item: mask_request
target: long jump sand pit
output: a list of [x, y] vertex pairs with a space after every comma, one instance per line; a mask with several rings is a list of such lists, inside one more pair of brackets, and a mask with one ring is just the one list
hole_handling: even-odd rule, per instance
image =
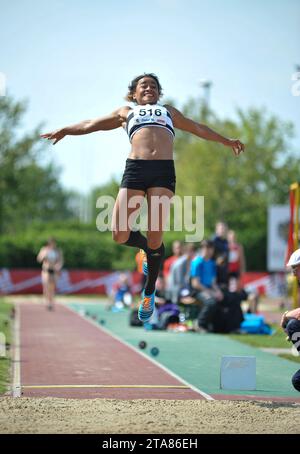
[[196, 434], [213, 433], [218, 434], [231, 433], [244, 434], [248, 433], [281, 434], [293, 434], [300, 433], [299, 423], [300, 417], [300, 404], [262, 401], [225, 401], [183, 400], [133, 400], [89, 399], [37, 398], [20, 398], [2, 397], [0, 401], [0, 433], [29, 434], [29, 433], [80, 434], [94, 433], [103, 434], [185, 434], [192, 433]]

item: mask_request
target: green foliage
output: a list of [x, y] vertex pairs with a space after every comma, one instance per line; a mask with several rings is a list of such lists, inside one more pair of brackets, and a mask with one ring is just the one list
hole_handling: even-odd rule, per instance
[[46, 221], [57, 219], [63, 220], [74, 216], [70, 207], [70, 194], [61, 188], [58, 178], [60, 171], [49, 161], [43, 166], [41, 162], [45, 145], [40, 138], [40, 126], [31, 132], [21, 135], [19, 131], [19, 127], [27, 105], [23, 102], [15, 102], [9, 97], [0, 97], [0, 169], [1, 173], [0, 186], [0, 233], [7, 232], [15, 233], [24, 229], [31, 223], [32, 219]]
[[290, 348], [292, 344], [286, 341], [286, 335], [284, 331], [276, 324], [272, 324], [271, 326], [274, 331], [273, 335], [257, 334], [230, 334], [229, 337], [234, 340], [259, 348]]
[[114, 258], [118, 253], [111, 239], [110, 235], [99, 233], [94, 227], [86, 230], [79, 229], [79, 230], [56, 229], [38, 231], [33, 229], [13, 236], [9, 235], [3, 235], [0, 239], [0, 267], [15, 268], [40, 268], [40, 264], [36, 262], [36, 257], [40, 249], [46, 242], [50, 236], [54, 236], [64, 255], [64, 267], [69, 268], [78, 269], [82, 268], [89, 269], [110, 269]]
[[[111, 232], [99, 232], [94, 225], [81, 224], [74, 221], [66, 221], [63, 229], [59, 222], [54, 222], [49, 224], [39, 223], [35, 222], [30, 229], [15, 235], [4, 235], [0, 236], [0, 268], [27, 268], [40, 269], [40, 264], [36, 261], [36, 257], [41, 247], [45, 244], [49, 237], [54, 237], [57, 241], [58, 247], [62, 250], [64, 257], [64, 268], [69, 269], [114, 270], [136, 270], [135, 256], [137, 252], [137, 248], [125, 247], [114, 242], [112, 238]], [[164, 236], [164, 241], [166, 248], [166, 256], [172, 255], [172, 242], [177, 239], [184, 241], [184, 232], [166, 232]]]
[[[10, 313], [14, 305], [6, 303], [4, 299], [0, 297], [0, 333], [4, 333], [6, 343], [11, 344], [12, 340], [12, 331]], [[0, 357], [0, 394], [6, 392], [9, 384], [9, 376], [11, 359], [9, 353], [8, 349], [6, 357]]]
[[111, 197], [115, 200], [116, 200], [119, 190], [119, 182], [117, 181], [113, 178], [110, 182], [101, 186], [97, 187], [94, 188], [91, 192], [90, 197], [89, 199], [91, 204], [92, 210], [92, 219], [96, 220], [97, 216], [101, 210], [96, 206], [97, 202], [98, 199], [103, 196], [107, 196]]
[[80, 224], [73, 221], [67, 221], [62, 228], [60, 223], [40, 224], [36, 222], [33, 226], [22, 233], [14, 235], [2, 235], [0, 238], [0, 268], [32, 268], [40, 269], [40, 264], [36, 261], [36, 257], [41, 247], [45, 244], [49, 237], [54, 237], [64, 256], [64, 268], [71, 269], [110, 270], [110, 269], [129, 270], [135, 270], [135, 262], [134, 258], [137, 251], [135, 248], [127, 248], [116, 243], [112, 239], [111, 232], [99, 232], [94, 225]]

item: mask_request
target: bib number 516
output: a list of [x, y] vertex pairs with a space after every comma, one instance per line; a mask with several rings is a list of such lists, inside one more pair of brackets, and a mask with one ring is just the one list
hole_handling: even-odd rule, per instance
[[[148, 114], [147, 113], [148, 111], [149, 115], [153, 115], [153, 109], [140, 109], [139, 114], [140, 116], [144, 116]], [[157, 116], [161, 116], [162, 114], [161, 109], [158, 109], [158, 108], [154, 110], [154, 114]]]

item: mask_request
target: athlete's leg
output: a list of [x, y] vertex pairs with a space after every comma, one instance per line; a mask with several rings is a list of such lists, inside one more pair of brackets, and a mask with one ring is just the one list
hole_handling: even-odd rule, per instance
[[49, 304], [48, 308], [51, 309], [54, 307], [55, 290], [56, 286], [56, 279], [54, 275], [50, 274], [49, 276], [48, 289], [48, 296], [49, 294], [48, 304]]
[[142, 249], [146, 251], [147, 249], [147, 239], [142, 235], [140, 231], [132, 231], [132, 227], [139, 213], [144, 200], [145, 192], [142, 190], [124, 188], [120, 188], [113, 210], [112, 221], [112, 234], [113, 240], [121, 244]]
[[139, 318], [143, 321], [149, 320], [154, 310], [155, 302], [155, 285], [161, 264], [163, 260], [165, 248], [162, 240], [163, 238], [163, 231], [170, 212], [170, 206], [171, 200], [174, 194], [171, 190], [161, 187], [154, 187], [147, 190], [148, 214], [148, 220], [147, 243], [148, 248], [147, 253], [147, 267], [148, 269], [147, 278], [144, 290], [142, 294], [142, 303], [139, 309]]
[[147, 242], [148, 250], [147, 254], [148, 274], [145, 289], [146, 296], [150, 294], [155, 290], [155, 284], [159, 271], [159, 269], [164, 257], [163, 233], [165, 225], [170, 213], [170, 208], [171, 200], [174, 194], [171, 190], [163, 187], [158, 187], [154, 188], [149, 188], [147, 192], [148, 212], [148, 221]]
[[46, 305], [46, 307], [49, 303], [49, 288], [48, 283], [49, 279], [48, 272], [44, 270], [42, 270], [41, 275], [42, 285], [43, 289], [43, 293], [44, 301]]

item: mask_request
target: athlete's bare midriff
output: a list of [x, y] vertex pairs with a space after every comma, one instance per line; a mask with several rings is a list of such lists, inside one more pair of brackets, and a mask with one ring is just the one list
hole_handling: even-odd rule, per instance
[[159, 127], [151, 126], [142, 128], [135, 133], [132, 139], [132, 145], [130, 153], [128, 157], [132, 159], [158, 160], [169, 159], [173, 159], [173, 138], [171, 134], [167, 131]]
[[145, 127], [136, 132], [132, 139], [132, 147], [128, 158], [135, 159], [158, 159], [173, 159], [173, 138], [171, 134], [167, 131], [159, 127], [151, 126], [149, 127]]

